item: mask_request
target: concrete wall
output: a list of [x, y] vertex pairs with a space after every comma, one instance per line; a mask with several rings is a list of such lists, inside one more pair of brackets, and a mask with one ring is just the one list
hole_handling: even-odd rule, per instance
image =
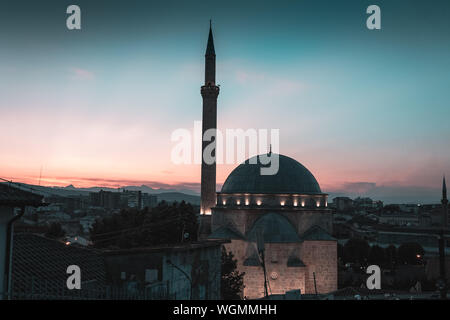
[[171, 248], [154, 252], [125, 253], [117, 254], [106, 254], [105, 261], [109, 279], [114, 285], [120, 285], [124, 283], [120, 278], [122, 272], [126, 272], [127, 280], [133, 275], [141, 286], [145, 285], [145, 275], [146, 269], [157, 270], [158, 273], [157, 280], [168, 285], [168, 296], [172, 299], [190, 299], [191, 284], [185, 275], [166, 260], [170, 260], [175, 265], [186, 273], [193, 281], [192, 299], [220, 299], [221, 256], [221, 244], [213, 246], [207, 246], [193, 249], [171, 250]]
[[170, 283], [169, 294], [174, 299], [190, 299], [190, 282], [182, 272], [167, 262], [167, 258], [191, 277], [193, 286], [191, 299], [197, 300], [220, 299], [221, 260], [221, 245], [218, 246], [208, 247], [200, 249], [167, 253], [164, 258], [163, 263], [163, 281], [167, 281]]

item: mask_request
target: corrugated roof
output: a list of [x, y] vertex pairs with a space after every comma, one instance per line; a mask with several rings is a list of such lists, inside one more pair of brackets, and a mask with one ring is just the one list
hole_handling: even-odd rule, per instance
[[68, 265], [76, 265], [80, 267], [81, 271], [82, 290], [84, 286], [83, 283], [89, 282], [101, 285], [105, 283], [106, 277], [106, 271], [103, 257], [98, 252], [84, 248], [72, 246], [68, 246], [58, 241], [45, 238], [36, 234], [15, 234], [13, 238], [12, 288], [14, 293], [21, 294], [41, 293], [47, 295], [56, 294], [60, 294], [65, 291], [70, 292], [67, 289], [66, 282], [69, 275], [66, 273]]

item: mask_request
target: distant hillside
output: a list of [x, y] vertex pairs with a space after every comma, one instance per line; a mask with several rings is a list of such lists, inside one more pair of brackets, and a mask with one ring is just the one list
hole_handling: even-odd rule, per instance
[[176, 201], [179, 202], [183, 201], [188, 202], [194, 205], [199, 205], [200, 203], [200, 196], [188, 195], [183, 193], [177, 192], [164, 192], [166, 193], [157, 194], [158, 200], [158, 201], [162, 201], [163, 200], [167, 202], [172, 202]]
[[72, 185], [65, 187], [54, 187], [59, 189], [68, 190], [73, 190], [92, 192], [97, 192], [101, 190], [107, 191], [111, 191], [115, 192], [125, 190], [136, 191], [140, 191], [144, 193], [153, 194], [169, 193], [174, 192], [182, 193], [188, 195], [198, 196], [198, 193], [194, 191], [186, 189], [162, 189], [164, 188], [156, 189], [145, 185], [137, 186], [124, 186], [120, 188], [99, 187], [81, 188], [77, 188]]
[[[88, 196], [90, 192], [99, 192], [100, 190], [118, 192], [119, 189], [98, 187], [86, 188], [77, 188], [72, 185], [65, 187], [49, 187], [32, 185], [21, 183], [14, 183], [14, 186], [24, 190], [40, 194], [46, 197], [51, 196], [69, 197], [72, 196]], [[200, 196], [193, 191], [189, 191], [189, 194], [168, 189], [155, 189], [145, 186], [138, 187], [134, 186], [132, 187], [125, 187], [120, 189], [120, 192], [124, 189], [129, 190], [138, 190], [144, 193], [154, 194], [158, 197], [158, 201], [174, 202], [175, 201], [179, 202], [183, 201], [196, 205], [200, 205]]]

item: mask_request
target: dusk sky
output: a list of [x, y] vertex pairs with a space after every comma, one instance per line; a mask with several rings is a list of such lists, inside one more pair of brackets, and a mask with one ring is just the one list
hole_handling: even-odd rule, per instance
[[[280, 129], [280, 152], [299, 161], [313, 173], [324, 192], [395, 196], [406, 201], [439, 200], [442, 175], [450, 176], [450, 1], [311, 1], [185, 1], [10, 1], [0, 0], [0, 111], [2, 122], [0, 129], [0, 177], [37, 185], [42, 170], [41, 185], [62, 186], [72, 184], [78, 187], [140, 185], [199, 189], [200, 165], [174, 165], [171, 160], [171, 133], [178, 128], [192, 129], [195, 121], [201, 121], [202, 100], [200, 90], [204, 76], [204, 58], [210, 18], [212, 19], [217, 61], [217, 82], [221, 87], [218, 103], [218, 128], [224, 130], [230, 128]], [[66, 7], [74, 3], [81, 7], [82, 29], [70, 31], [66, 27]], [[381, 7], [381, 30], [368, 30], [366, 9], [371, 3]], [[218, 165], [217, 180], [219, 186], [236, 165]]]

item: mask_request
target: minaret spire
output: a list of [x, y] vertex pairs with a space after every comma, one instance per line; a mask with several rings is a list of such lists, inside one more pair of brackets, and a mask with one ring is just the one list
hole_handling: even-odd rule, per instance
[[443, 227], [446, 228], [448, 227], [449, 220], [448, 213], [448, 207], [447, 190], [446, 186], [445, 175], [443, 176], [442, 189], [442, 201], [441, 199], [442, 207], [442, 217]]
[[216, 84], [216, 59], [211, 19], [205, 57], [205, 82], [201, 89], [201, 93], [203, 100], [202, 129], [202, 137], [205, 137], [205, 133], [209, 134], [214, 133], [212, 139], [202, 140], [202, 156], [201, 179], [201, 201], [200, 210], [201, 214], [211, 214], [211, 210], [216, 204], [216, 150], [217, 110], [217, 100], [219, 93], [219, 88]]
[[212, 23], [210, 19], [210, 26], [208, 39], [206, 52], [205, 55], [206, 56], [215, 56], [214, 42], [212, 30]]
[[442, 193], [442, 197], [443, 199], [447, 199], [447, 190], [446, 186], [445, 175], [443, 177]]
[[205, 85], [215, 85], [216, 60], [216, 56], [215, 52], [213, 35], [212, 28], [212, 23], [210, 19], [210, 26], [209, 33], [206, 50], [205, 55]]

